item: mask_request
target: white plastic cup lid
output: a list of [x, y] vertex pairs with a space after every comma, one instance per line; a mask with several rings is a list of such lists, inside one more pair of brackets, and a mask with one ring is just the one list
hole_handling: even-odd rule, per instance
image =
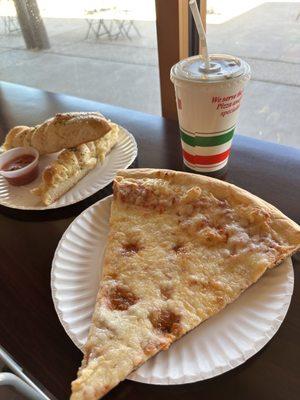
[[199, 82], [215, 82], [227, 80], [239, 77], [246, 74], [250, 79], [250, 66], [240, 58], [229, 55], [221, 54], [212, 54], [210, 57], [210, 68], [206, 69], [204, 60], [198, 55], [180, 61], [171, 68], [171, 80], [178, 79]]

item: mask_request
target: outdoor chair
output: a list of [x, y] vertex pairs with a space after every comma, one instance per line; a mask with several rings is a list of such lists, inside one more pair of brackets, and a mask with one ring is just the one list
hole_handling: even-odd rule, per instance
[[0, 19], [1, 23], [0, 24], [3, 28], [0, 29], [0, 32], [4, 34], [4, 35], [8, 35], [13, 33], [17, 33], [21, 31], [15, 11], [14, 4], [12, 0], [0, 0]]
[[86, 21], [88, 25], [87, 31], [85, 37], [86, 40], [90, 37], [94, 37], [96, 40], [103, 36], [107, 36], [110, 40], [114, 39], [116, 40], [122, 37], [127, 39], [132, 40], [131, 36], [131, 32], [135, 32], [141, 38], [141, 34], [132, 16], [132, 11], [128, 9], [123, 9], [118, 6], [113, 6], [111, 7], [95, 9], [85, 10]]

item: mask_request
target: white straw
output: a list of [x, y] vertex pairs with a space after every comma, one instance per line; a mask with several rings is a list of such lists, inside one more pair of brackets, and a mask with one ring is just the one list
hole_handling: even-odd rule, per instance
[[190, 0], [189, 3], [190, 8], [194, 19], [199, 36], [200, 48], [200, 53], [205, 63], [205, 68], [209, 70], [209, 60], [208, 51], [207, 47], [206, 36], [202, 22], [198, 7], [196, 1], [197, 0]]

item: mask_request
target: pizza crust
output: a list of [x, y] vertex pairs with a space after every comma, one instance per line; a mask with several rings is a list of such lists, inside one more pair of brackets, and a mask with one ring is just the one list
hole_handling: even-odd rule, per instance
[[244, 205], [260, 207], [263, 210], [271, 214], [272, 222], [272, 226], [278, 233], [287, 238], [287, 241], [297, 246], [295, 250], [296, 251], [300, 248], [299, 244], [300, 238], [300, 230], [299, 225], [287, 217], [279, 210], [271, 204], [247, 191], [233, 184], [210, 177], [202, 175], [164, 169], [130, 169], [118, 171], [116, 180], [120, 177], [134, 179], [162, 179], [166, 180], [172, 184], [179, 185], [183, 185], [188, 187], [196, 185], [213, 193], [217, 197], [228, 200], [231, 205]]

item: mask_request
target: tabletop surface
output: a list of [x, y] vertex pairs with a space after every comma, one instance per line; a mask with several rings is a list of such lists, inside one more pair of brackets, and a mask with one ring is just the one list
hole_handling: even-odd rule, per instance
[[[50, 392], [53, 399], [63, 400], [68, 398], [70, 391], [70, 382], [74, 379], [81, 360], [81, 353], [67, 336], [58, 319], [52, 301], [50, 287], [50, 272], [53, 255], [61, 236], [76, 216], [90, 205], [111, 193], [111, 185], [80, 203], [57, 210], [41, 211], [19, 211], [0, 206], [0, 301], [1, 307], [0, 330], [0, 343], [26, 371]], [[197, 383], [175, 386], [159, 386], [142, 384], [126, 380], [107, 395], [106, 399], [164, 399], [169, 396], [174, 400], [188, 400], [202, 397], [206, 399], [299, 399], [300, 393], [300, 262], [294, 257], [295, 283], [294, 293], [288, 313], [278, 332], [262, 350], [241, 366], [218, 377]], [[0, 144], [9, 129], [16, 125], [35, 125], [57, 112], [98, 110], [115, 122], [127, 128], [136, 138], [139, 151], [134, 167], [167, 168], [181, 170], [182, 164], [177, 123], [163, 118], [95, 102], [2, 82], [0, 86]], [[234, 139], [226, 180], [248, 190], [274, 205], [295, 221], [300, 223], [300, 150], [260, 141], [237, 135]]]

